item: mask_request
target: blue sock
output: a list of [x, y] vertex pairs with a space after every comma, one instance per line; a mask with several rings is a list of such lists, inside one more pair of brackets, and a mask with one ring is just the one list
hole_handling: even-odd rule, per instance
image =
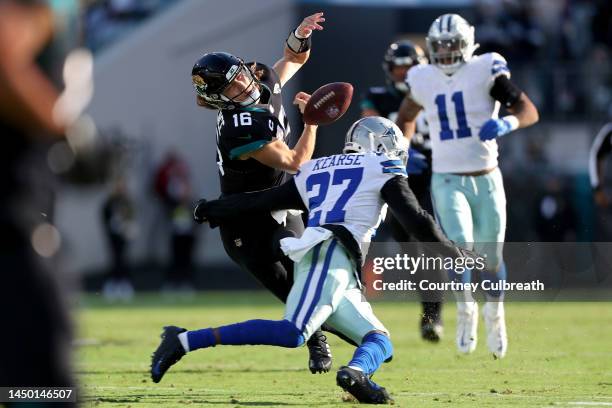
[[191, 351], [202, 348], [213, 347], [217, 344], [215, 338], [212, 328], [205, 328], [207, 329], [196, 330], [187, 332], [187, 339], [190, 352]]
[[382, 333], [374, 332], [365, 336], [361, 345], [356, 349], [352, 359], [347, 366], [359, 367], [367, 375], [369, 375], [377, 370], [384, 361], [393, 356], [393, 347], [388, 337]]
[[[268, 320], [250, 320], [243, 322], [219, 327], [218, 330], [221, 345], [272, 345], [291, 348], [298, 347], [305, 343], [303, 335], [295, 325], [287, 320], [276, 321]], [[212, 327], [203, 330], [189, 331], [187, 334], [190, 352], [200, 348], [212, 347], [216, 346], [216, 342]]]
[[[494, 286], [502, 283], [499, 281], [506, 281], [507, 277], [507, 273], [505, 264], [503, 260], [497, 273], [494, 273], [486, 271], [481, 272], [481, 282], [488, 279], [491, 283], [487, 286]], [[503, 289], [498, 289], [496, 290], [492, 289], [484, 291], [486, 292], [487, 299], [490, 299], [494, 301], [503, 301], [504, 293]]]

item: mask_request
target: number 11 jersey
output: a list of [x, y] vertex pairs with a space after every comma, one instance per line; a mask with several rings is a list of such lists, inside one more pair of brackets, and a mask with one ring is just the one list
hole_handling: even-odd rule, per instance
[[497, 167], [498, 148], [497, 142], [493, 140], [482, 142], [478, 135], [481, 127], [489, 119], [498, 117], [500, 104], [489, 95], [496, 78], [501, 75], [511, 76], [506, 61], [499, 53], [488, 53], [470, 58], [453, 76], [448, 76], [434, 65], [420, 65], [413, 68], [407, 74], [407, 81], [412, 99], [423, 107], [429, 127], [432, 147], [433, 173], [460, 173], [473, 172]]

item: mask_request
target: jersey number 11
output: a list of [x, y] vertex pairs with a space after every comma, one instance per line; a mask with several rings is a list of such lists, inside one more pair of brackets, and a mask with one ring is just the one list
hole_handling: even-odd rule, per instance
[[[463, 138], [472, 136], [471, 129], [468, 127], [467, 122], [463, 97], [463, 92], [458, 91], [452, 94], [451, 99], [454, 104], [458, 127], [457, 132], [457, 138]], [[440, 94], [436, 96], [435, 100], [438, 110], [439, 119], [441, 128], [440, 135], [441, 141], [453, 139], [454, 135], [453, 131], [450, 127], [447, 113], [446, 94]]]

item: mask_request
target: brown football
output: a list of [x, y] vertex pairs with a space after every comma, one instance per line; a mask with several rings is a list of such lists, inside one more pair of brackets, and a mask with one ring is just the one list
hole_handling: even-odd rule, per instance
[[340, 118], [348, 109], [350, 105], [353, 93], [353, 85], [343, 82], [336, 82], [327, 84], [321, 87], [314, 92], [305, 107], [303, 115], [303, 120], [305, 124], [322, 125], [331, 124]]

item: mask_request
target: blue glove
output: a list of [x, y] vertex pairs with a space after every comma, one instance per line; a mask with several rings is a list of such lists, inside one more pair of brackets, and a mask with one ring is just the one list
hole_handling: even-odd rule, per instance
[[409, 148], [408, 155], [408, 160], [407, 164], [406, 169], [407, 174], [411, 174], [418, 175], [422, 174], [424, 170], [428, 168], [427, 157], [415, 149]]
[[498, 119], [490, 119], [485, 122], [481, 128], [479, 133], [479, 137], [481, 141], [485, 141], [494, 139], [510, 133], [513, 129], [512, 123], [504, 118]]

